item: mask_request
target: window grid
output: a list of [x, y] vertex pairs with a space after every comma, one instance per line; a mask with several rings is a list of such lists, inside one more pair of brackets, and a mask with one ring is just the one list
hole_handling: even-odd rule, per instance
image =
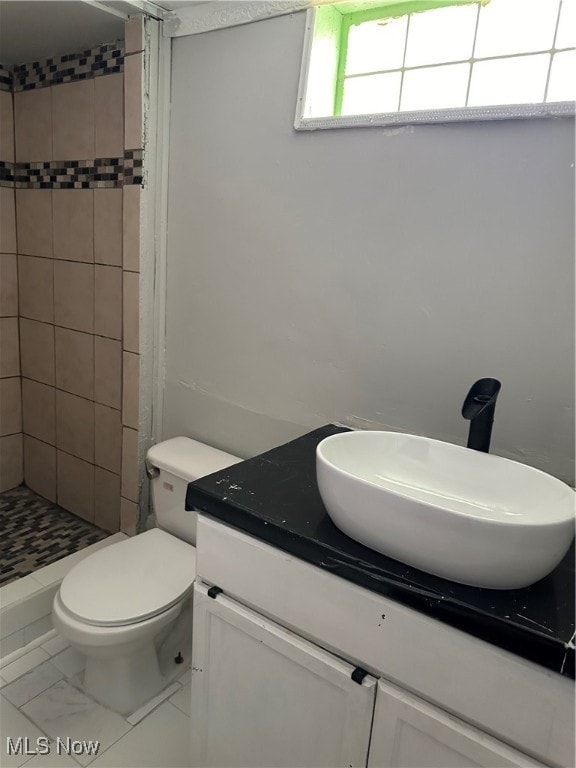
[[[479, 57], [474, 57], [481, 9], [480, 3], [476, 8], [476, 16], [474, 34], [472, 45], [472, 55], [468, 58], [455, 61], [418, 65], [410, 67], [405, 67], [406, 56], [412, 13], [408, 14], [407, 25], [405, 36], [402, 65], [397, 68], [368, 71], [346, 75], [345, 71], [347, 50], [344, 51], [343, 60], [341, 64], [341, 87], [337, 89], [337, 94], [335, 115], [341, 115], [344, 88], [346, 81], [373, 75], [399, 73], [401, 74], [401, 79], [397, 110], [399, 113], [404, 83], [404, 73], [408, 71], [437, 68], [461, 64], [470, 64], [465, 100], [461, 108], [466, 108], [468, 104], [474, 64], [479, 62], [520, 58], [542, 54], [549, 54], [549, 60], [544, 93], [542, 103], [546, 102], [553, 60], [556, 53], [575, 50], [575, 47], [556, 48], [555, 45], [559, 27], [562, 8], [562, 2], [559, 2], [553, 38], [552, 47], [548, 49], [518, 53]], [[345, 33], [347, 37], [351, 24], [347, 24]], [[381, 18], [387, 18], [384, 12]], [[346, 50], [348, 41], [344, 41]]]

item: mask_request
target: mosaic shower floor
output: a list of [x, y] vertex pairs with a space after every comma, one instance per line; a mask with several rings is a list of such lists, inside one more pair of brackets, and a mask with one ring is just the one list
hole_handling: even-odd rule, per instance
[[0, 529], [2, 533], [0, 548], [0, 587], [31, 573], [36, 570], [99, 541], [110, 534], [43, 498], [25, 486], [20, 486], [14, 489], [0, 493]]

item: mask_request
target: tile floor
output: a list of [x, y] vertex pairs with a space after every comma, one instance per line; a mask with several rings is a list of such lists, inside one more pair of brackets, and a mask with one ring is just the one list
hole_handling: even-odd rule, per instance
[[[113, 712], [93, 700], [82, 691], [81, 679], [84, 663], [83, 656], [68, 646], [61, 637], [56, 636], [12, 662], [0, 668], [0, 720], [2, 731], [0, 742], [0, 765], [4, 768], [72, 768], [80, 766], [146, 768], [186, 768], [189, 764], [190, 671], [186, 670], [157, 697], [127, 718]], [[29, 754], [8, 754], [8, 737], [15, 744], [19, 736], [28, 747]], [[100, 741], [97, 754], [73, 753], [81, 748], [81, 742]], [[43, 752], [47, 744], [51, 750], [48, 755], [34, 753], [37, 747]], [[67, 744], [73, 754], [65, 754]]]

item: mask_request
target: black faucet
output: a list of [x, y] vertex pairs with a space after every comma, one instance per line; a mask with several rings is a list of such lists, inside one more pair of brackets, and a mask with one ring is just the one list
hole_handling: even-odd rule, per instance
[[485, 452], [489, 451], [490, 442], [496, 402], [501, 386], [500, 381], [492, 378], [483, 378], [474, 383], [467, 395], [462, 408], [462, 416], [470, 421], [470, 426], [467, 447], [476, 450]]

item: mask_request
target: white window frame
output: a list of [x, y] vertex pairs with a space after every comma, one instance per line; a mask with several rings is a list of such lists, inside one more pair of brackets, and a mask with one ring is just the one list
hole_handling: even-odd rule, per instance
[[316, 8], [311, 8], [307, 11], [303, 55], [299, 83], [294, 128], [298, 131], [305, 131], [357, 127], [389, 127], [422, 124], [433, 124], [535, 118], [564, 117], [575, 117], [575, 101], [569, 101], [532, 104], [520, 104], [470, 107], [374, 114], [310, 117], [305, 117], [316, 13]]

